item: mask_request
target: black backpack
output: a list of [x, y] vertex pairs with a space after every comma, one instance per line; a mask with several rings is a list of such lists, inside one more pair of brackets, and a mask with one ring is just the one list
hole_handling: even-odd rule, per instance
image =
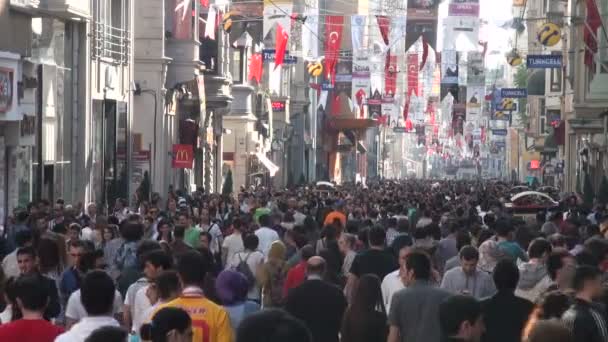
[[244, 260], [241, 257], [240, 252], [238, 256], [239, 258], [239, 262], [235, 269], [238, 272], [244, 275], [247, 280], [249, 284], [248, 290], [249, 289], [251, 289], [255, 284], [255, 280], [256, 282], [255, 276], [251, 269], [247, 263], [247, 261], [249, 257], [253, 252], [252, 252], [248, 254], [247, 255]]

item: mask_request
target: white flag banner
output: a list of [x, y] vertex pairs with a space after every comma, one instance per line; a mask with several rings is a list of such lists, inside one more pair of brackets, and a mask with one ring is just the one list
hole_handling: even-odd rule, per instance
[[368, 56], [356, 56], [353, 60], [351, 87], [351, 97], [354, 101], [353, 105], [356, 107], [356, 116], [359, 118], [364, 118], [368, 116], [365, 109], [367, 101], [367, 98], [371, 97], [371, 78], [370, 61]]
[[401, 42], [405, 43], [406, 30], [406, 26], [407, 22], [406, 16], [392, 16], [390, 21], [389, 40], [389, 47], [393, 48], [391, 53], [392, 55], [394, 50], [399, 51], [403, 51], [404, 48]]
[[320, 95], [319, 98], [318, 104], [318, 108], [321, 108], [325, 110], [327, 107], [328, 91], [326, 90], [322, 90]]
[[361, 15], [352, 15], [351, 18], [351, 34], [352, 46], [354, 54], [357, 55], [363, 52], [364, 44], [363, 45], [366, 25], [367, 23], [367, 16]]
[[485, 86], [467, 86], [467, 92], [466, 115], [467, 122], [472, 122], [477, 126], [481, 118], [482, 110], [482, 104], [485, 98]]
[[281, 25], [289, 36], [291, 29], [291, 16], [292, 12], [293, 4], [277, 3], [279, 4], [273, 4], [273, 6], [265, 6], [263, 14], [263, 39], [268, 35], [269, 31], [273, 29], [277, 23]]
[[444, 47], [444, 49], [448, 48], [452, 48], [460, 52], [475, 51], [478, 49], [479, 35], [479, 29], [480, 19], [477, 17], [446, 17], [444, 23], [447, 36], [451, 38], [450, 41], [452, 46]]
[[217, 11], [215, 6], [211, 5], [209, 8], [206, 25], [205, 26], [205, 30], [204, 37], [208, 37], [210, 39], [214, 40], [216, 39], [215, 34]]
[[[319, 56], [319, 41], [318, 37], [319, 19], [319, 15], [306, 15], [306, 20], [303, 24], [302, 31], [302, 54], [303, 58], [307, 61], [318, 60]], [[309, 10], [313, 12], [313, 9]]]

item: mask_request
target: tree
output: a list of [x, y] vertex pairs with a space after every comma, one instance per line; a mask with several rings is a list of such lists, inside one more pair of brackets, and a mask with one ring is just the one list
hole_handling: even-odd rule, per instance
[[608, 178], [604, 175], [601, 182], [597, 196], [600, 203], [604, 204], [608, 204]]
[[[514, 83], [517, 88], [527, 88], [528, 84], [527, 83], [528, 76], [527, 67], [523, 64], [518, 67], [514, 76]], [[526, 112], [527, 102], [527, 98], [519, 98], [518, 101], [518, 113], [517, 111], [519, 121], [526, 127], [529, 123], [530, 119], [528, 113]]]
[[595, 197], [593, 186], [590, 175], [587, 172], [584, 177], [583, 193], [583, 197], [585, 205], [589, 206], [589, 207], [593, 205], [594, 195]]
[[231, 195], [233, 192], [233, 186], [232, 173], [231, 169], [229, 169], [226, 175], [222, 189], [222, 195], [227, 196]]

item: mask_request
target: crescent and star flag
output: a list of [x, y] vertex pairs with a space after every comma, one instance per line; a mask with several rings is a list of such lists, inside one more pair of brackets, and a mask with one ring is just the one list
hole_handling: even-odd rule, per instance
[[414, 92], [418, 97], [419, 91], [419, 74], [418, 53], [412, 53], [407, 55], [407, 64], [408, 68], [407, 72], [408, 92], [409, 96]]
[[260, 84], [262, 78], [263, 68], [263, 64], [262, 55], [259, 53], [255, 53], [250, 57], [249, 72], [248, 79], [251, 80], [255, 79], [258, 84]]
[[344, 16], [329, 15], [331, 16], [326, 16], [325, 25], [325, 55], [324, 66], [328, 76], [332, 84], [335, 84], [336, 68], [342, 36], [342, 31], [344, 23]]
[[385, 94], [389, 94], [393, 95], [396, 93], [397, 77], [397, 56], [387, 55], [387, 61], [385, 73]]
[[277, 24], [276, 40], [275, 47], [275, 69], [283, 64], [287, 43], [289, 36], [281, 24]]

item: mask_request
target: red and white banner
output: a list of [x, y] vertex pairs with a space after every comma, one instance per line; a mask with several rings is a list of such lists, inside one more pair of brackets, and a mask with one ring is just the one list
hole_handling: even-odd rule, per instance
[[419, 62], [418, 53], [410, 53], [407, 57], [407, 72], [408, 92], [411, 96], [412, 93], [419, 95]]
[[277, 24], [276, 40], [275, 47], [275, 69], [283, 64], [287, 43], [289, 38], [289, 34], [281, 24]]
[[326, 73], [332, 84], [335, 84], [336, 69], [342, 37], [342, 33], [344, 24], [344, 16], [331, 15], [325, 17], [325, 55], [324, 66]]
[[173, 157], [172, 160], [172, 168], [186, 168], [191, 169], [193, 164], [194, 156], [193, 146], [189, 144], [174, 144], [172, 150]]
[[397, 78], [398, 73], [397, 66], [397, 56], [387, 55], [387, 61], [385, 73], [385, 87], [384, 92], [388, 95], [394, 96], [396, 92]]

